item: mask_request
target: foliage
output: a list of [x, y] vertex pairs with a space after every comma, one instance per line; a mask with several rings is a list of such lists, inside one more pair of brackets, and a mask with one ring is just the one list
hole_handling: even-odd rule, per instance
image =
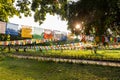
[[[3, 21], [8, 22], [9, 20], [9, 18], [13, 17], [15, 15], [20, 17], [21, 18], [23, 14], [26, 17], [31, 16], [34, 11], [34, 18], [35, 22], [39, 22], [41, 25], [42, 23], [46, 18], [46, 14], [49, 13], [52, 15], [56, 14], [54, 13], [61, 15], [61, 17], [64, 21], [65, 19], [66, 13], [67, 5], [66, 7], [67, 3], [67, 0], [0, 0], [0, 21]], [[5, 40], [6, 40], [7, 36], [6, 38], [7, 35], [2, 35], [0, 34], [1, 39], [0, 37], [0, 39]], [[13, 36], [11, 40], [13, 40], [13, 38], [21, 39], [22, 38], [18, 37]], [[2, 36], [4, 37], [1, 37]]]
[[35, 21], [37, 21], [41, 24], [45, 19], [46, 14], [49, 13], [53, 15], [56, 13], [57, 14], [63, 15], [62, 16], [62, 18], [63, 20], [66, 15], [66, 11], [65, 13], [66, 9], [67, 5], [66, 7], [67, 3], [67, 0], [32, 0], [32, 4], [31, 7], [32, 11], [34, 11], [35, 12], [34, 17]]
[[14, 15], [19, 16], [21, 16], [21, 12], [22, 13], [26, 16], [30, 15], [30, 9], [28, 8], [30, 4], [30, 1], [28, 0], [1, 0], [0, 3], [0, 21], [4, 21], [7, 22], [10, 20], [8, 19], [14, 16]]
[[[1, 0], [0, 3], [0, 21], [8, 21], [9, 17], [13, 17], [15, 15], [20, 16], [20, 18], [23, 13], [25, 17], [30, 16], [31, 16], [33, 10], [34, 13], [35, 11], [34, 16], [35, 22], [39, 22], [41, 25], [43, 21], [44, 21], [46, 17], [45, 17], [47, 13], [49, 13], [53, 15], [56, 14], [60, 15], [62, 20], [68, 20], [69, 29], [77, 35], [78, 35], [81, 33], [87, 34], [102, 35], [106, 34], [107, 35], [111, 35], [113, 36], [120, 35], [120, 26], [119, 28], [120, 22], [120, 15], [119, 17], [120, 11], [120, 0], [79, 0], [76, 2], [64, 0], [31, 0], [33, 1], [27, 0]], [[75, 33], [74, 29], [75, 25], [80, 23], [84, 23], [82, 26], [81, 30], [77, 29]]]
[[11, 37], [8, 33], [8, 35], [4, 34], [0, 34], [0, 41], [3, 41], [8, 40], [9, 41]]
[[18, 12], [14, 6], [14, 1], [16, 0], [0, 0], [0, 21], [8, 21], [9, 17], [13, 17], [15, 15], [19, 15]]
[[[103, 34], [110, 35], [108, 34], [112, 35], [114, 34], [110, 34], [110, 32], [106, 31], [109, 29], [114, 32], [118, 34], [119, 34], [120, 28], [119, 26], [120, 22], [120, 15], [119, 17], [120, 9], [120, 0], [80, 0], [77, 2], [73, 2], [69, 4], [69, 17], [68, 21], [69, 27], [72, 31], [73, 33], [73, 30], [76, 24], [79, 23], [84, 22], [84, 24], [82, 26], [84, 30], [84, 33], [87, 34], [92, 34], [94, 33], [96, 35], [105, 35]], [[79, 30], [79, 32], [78, 35], [80, 32]]]
[[37, 22], [37, 21], [41, 24], [45, 19], [46, 14], [49, 13], [53, 15], [56, 13], [56, 14], [60, 14], [63, 20], [64, 18], [65, 20], [67, 5], [67, 0], [31, 0], [33, 1], [27, 0], [1, 0], [0, 3], [0, 21], [8, 21], [9, 17], [13, 17], [15, 15], [19, 16], [20, 18], [23, 13], [25, 17], [30, 16], [31, 16], [32, 11], [36, 12], [34, 14], [34, 18], [36, 22]]

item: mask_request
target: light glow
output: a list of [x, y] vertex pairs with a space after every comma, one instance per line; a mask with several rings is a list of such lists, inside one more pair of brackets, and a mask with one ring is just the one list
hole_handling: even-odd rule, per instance
[[76, 29], [80, 29], [81, 27], [80, 23], [79, 25], [78, 23], [75, 27]]

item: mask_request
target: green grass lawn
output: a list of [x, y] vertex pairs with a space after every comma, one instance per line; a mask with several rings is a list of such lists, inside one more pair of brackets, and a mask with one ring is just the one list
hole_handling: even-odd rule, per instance
[[107, 60], [116, 61], [120, 61], [120, 50], [98, 50], [96, 54], [94, 53], [90, 50], [63, 50], [63, 52], [62, 52], [59, 50], [49, 50], [47, 51], [43, 50], [43, 52], [37, 51], [28, 50], [27, 52], [20, 51], [18, 52], [13, 51], [10, 53], [18, 53], [24, 55], [40, 56], [44, 56], [57, 57], [73, 58], [82, 59], [86, 59], [101, 60]]
[[118, 67], [109, 67], [94, 65], [75, 64], [69, 63], [63, 63], [47, 62], [33, 60], [21, 59], [5, 57], [0, 57], [0, 80], [119, 80], [120, 78], [120, 68]]

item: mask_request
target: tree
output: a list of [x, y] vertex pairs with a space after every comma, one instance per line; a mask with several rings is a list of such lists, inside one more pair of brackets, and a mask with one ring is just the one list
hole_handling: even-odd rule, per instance
[[120, 35], [120, 26], [119, 28], [120, 22], [120, 15], [119, 17], [120, 11], [120, 0], [80, 0], [77, 2], [71, 2], [69, 5], [69, 16], [68, 23], [69, 27], [68, 27], [73, 33], [74, 28], [77, 23], [84, 22], [84, 25], [82, 25], [84, 30], [84, 34], [89, 34], [93, 33], [97, 36], [104, 35], [104, 34], [108, 34], [108, 29], [112, 30], [111, 31], [116, 33]]
[[0, 21], [10, 21], [8, 19], [10, 18], [8, 17], [13, 17], [15, 15], [19, 16], [20, 18], [22, 13], [23, 14], [25, 15], [23, 16], [31, 16], [31, 12], [33, 11], [35, 12], [34, 14], [34, 18], [36, 22], [37, 22], [37, 21], [41, 24], [45, 19], [46, 14], [49, 13], [53, 15], [56, 13], [57, 14], [61, 15], [62, 19], [65, 19], [67, 6], [67, 0], [0, 0]]
[[82, 32], [78, 28], [77, 32], [74, 32], [74, 28], [77, 23], [81, 23], [84, 22], [84, 24], [82, 24], [82, 30], [84, 30], [82, 33], [87, 34], [93, 34], [98, 35], [109, 34], [111, 30], [114, 34], [119, 34], [120, 36], [120, 26], [119, 28], [120, 22], [120, 15], [119, 17], [120, 11], [120, 0], [78, 0], [78, 2], [74, 2], [67, 0], [0, 0], [0, 20], [3, 21], [8, 21], [9, 17], [14, 17], [12, 16], [16, 15], [21, 17], [21, 14], [24, 14], [24, 16], [31, 16], [32, 11], [35, 12], [34, 15], [35, 22], [39, 22], [41, 25], [45, 18], [46, 14], [49, 13], [53, 15], [56, 14], [60, 15], [62, 20], [68, 20], [68, 28], [72, 30], [71, 31], [78, 35], [78, 34]]
[[[41, 25], [42, 23], [45, 19], [47, 13], [49, 13], [53, 15], [56, 13], [57, 14], [61, 15], [61, 18], [64, 19], [65, 19], [66, 14], [66, 10], [65, 10], [66, 8], [67, 0], [0, 0], [0, 21], [2, 21], [9, 22], [9, 18], [13, 17], [15, 15], [19, 16], [21, 19], [21, 15], [24, 14], [24, 16], [31, 16], [33, 10], [34, 14], [34, 16], [35, 22], [39, 22]], [[5, 35], [0, 34], [0, 36], [5, 36], [3, 37], [7, 36]], [[6, 40], [4, 39], [6, 38], [2, 39], [2, 40]]]
[[9, 17], [13, 17], [14, 15], [18, 15], [18, 12], [14, 6], [14, 0], [0, 0], [0, 21], [8, 21]]
[[21, 13], [25, 14], [23, 15], [27, 17], [27, 16], [31, 16], [31, 13], [33, 10], [34, 14], [34, 18], [35, 22], [39, 22], [41, 25], [45, 19], [47, 13], [50, 13], [51, 15], [58, 14], [62, 16], [60, 17], [64, 20], [65, 20], [67, 5], [67, 0], [31, 0], [33, 1], [29, 0], [17, 0], [16, 6], [18, 6], [16, 8], [20, 15]]

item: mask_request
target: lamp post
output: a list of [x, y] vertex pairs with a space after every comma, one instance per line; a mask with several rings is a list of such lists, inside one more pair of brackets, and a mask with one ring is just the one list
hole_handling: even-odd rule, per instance
[[[81, 24], [76, 24], [73, 30], [74, 31], [74, 35], [75, 33], [77, 40], [78, 38], [79, 31], [81, 31]], [[76, 34], [77, 34], [78, 35], [76, 35]]]
[[80, 23], [79, 25], [78, 23], [75, 27], [76, 29], [80, 29], [81, 27]]
[[76, 24], [74, 30], [73, 28], [74, 32], [79, 31], [83, 30], [82, 29], [82, 25], [81, 27], [82, 24]]
[[73, 33], [76, 35], [77, 35], [76, 37], [77, 39], [79, 34], [84, 33], [84, 27], [83, 29], [84, 22], [82, 21], [80, 22], [78, 24], [78, 21], [75, 25], [74, 23]]

